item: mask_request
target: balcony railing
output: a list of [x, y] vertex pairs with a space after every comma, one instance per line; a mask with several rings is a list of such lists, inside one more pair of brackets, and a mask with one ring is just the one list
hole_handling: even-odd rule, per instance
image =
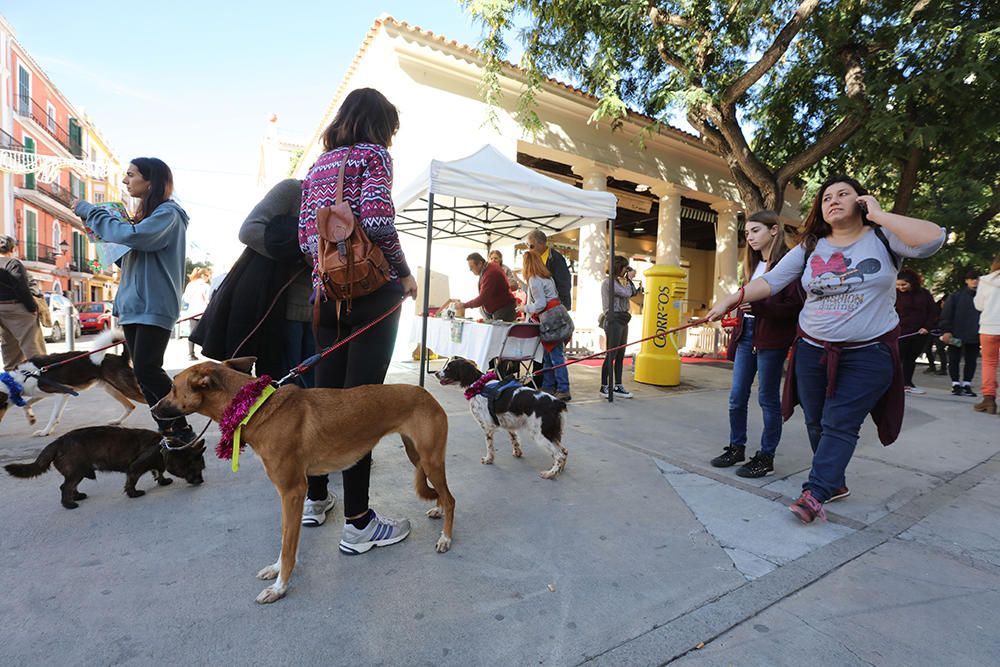
[[19, 151], [24, 151], [24, 145], [16, 140], [12, 135], [0, 129], [0, 149]]
[[26, 248], [25, 259], [32, 261], [36, 261], [51, 265], [56, 265], [56, 259], [60, 254], [57, 248], [42, 244], [26, 244]]
[[47, 110], [34, 100], [26, 96], [15, 96], [15, 109], [19, 115], [30, 118], [76, 157], [82, 158], [83, 152], [80, 140], [71, 136], [67, 129], [54, 122], [50, 122]]
[[59, 203], [67, 208], [71, 208], [71, 197], [70, 193], [56, 182], [49, 184], [42, 183], [36, 181], [35, 185], [35, 189], [39, 192], [44, 194], [51, 199]]

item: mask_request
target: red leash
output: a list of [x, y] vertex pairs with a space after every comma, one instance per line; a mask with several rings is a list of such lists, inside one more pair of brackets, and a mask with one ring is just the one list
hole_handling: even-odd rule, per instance
[[[47, 365], [39, 369], [39, 373], [44, 373], [53, 368], [70, 363], [82, 358], [88, 357], [98, 352], [106, 350], [115, 347], [126, 342], [122, 339], [102, 347], [91, 350], [65, 360]], [[193, 319], [200, 318], [204, 313], [199, 314], [182, 319], [177, 322], [178, 323]]]
[[709, 320], [705, 319], [697, 320], [684, 325], [660, 332], [650, 336], [634, 341], [630, 342], [599, 352], [554, 366], [531, 373], [532, 376], [540, 374], [546, 371], [567, 366], [584, 361], [589, 359], [596, 358], [629, 346], [638, 344], [652, 339], [663, 338], [670, 334], [703, 324]]
[[287, 375], [277, 382], [278, 387], [295, 377], [304, 373], [331, 353], [365, 332], [386, 318], [400, 308], [404, 302], [406, 297], [403, 297], [398, 303], [381, 315], [352, 334], [328, 347], [319, 353], [315, 354], [303, 361], [292, 369]]

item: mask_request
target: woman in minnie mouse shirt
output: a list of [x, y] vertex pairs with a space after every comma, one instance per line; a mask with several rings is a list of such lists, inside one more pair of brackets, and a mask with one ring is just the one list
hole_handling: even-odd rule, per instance
[[[822, 504], [848, 495], [845, 476], [865, 415], [872, 413], [882, 444], [891, 444], [899, 434], [904, 406], [903, 381], [898, 348], [899, 320], [895, 308], [897, 266], [901, 257], [925, 258], [937, 251], [945, 241], [945, 230], [935, 223], [883, 211], [878, 203], [854, 178], [835, 177], [822, 184], [805, 222], [803, 240], [771, 270], [742, 288], [744, 300], [751, 303], [775, 293], [799, 279], [807, 295], [799, 320], [799, 333], [792, 350], [782, 407], [783, 417], [787, 420], [796, 401], [801, 404], [814, 457], [810, 473], [799, 499], [789, 507], [805, 524], [826, 516]], [[715, 321], [735, 306], [740, 297], [739, 293], [727, 296], [713, 306], [708, 316]]]

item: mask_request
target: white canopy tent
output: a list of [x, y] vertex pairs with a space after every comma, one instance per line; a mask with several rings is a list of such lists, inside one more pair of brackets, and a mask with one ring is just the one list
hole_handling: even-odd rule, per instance
[[426, 251], [423, 292], [423, 319], [419, 383], [423, 387], [426, 368], [426, 346], [432, 240], [454, 238], [482, 244], [489, 248], [494, 242], [506, 240], [520, 241], [532, 230], [539, 229], [550, 235], [589, 223], [610, 221], [610, 257], [614, 254], [614, 221], [618, 202], [612, 193], [597, 191], [586, 191], [543, 175], [511, 160], [491, 145], [486, 145], [472, 155], [452, 161], [432, 160], [427, 169], [395, 194], [396, 226], [399, 232], [426, 239]]

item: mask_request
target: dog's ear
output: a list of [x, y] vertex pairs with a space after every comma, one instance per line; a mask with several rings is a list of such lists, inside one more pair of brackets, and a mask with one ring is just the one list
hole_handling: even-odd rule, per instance
[[197, 390], [201, 390], [208, 389], [216, 385], [214, 376], [209, 371], [208, 373], [196, 374], [191, 377], [190, 382], [191, 387]]
[[247, 357], [243, 357], [224, 360], [223, 365], [243, 373], [250, 373], [257, 358], [252, 356]]

